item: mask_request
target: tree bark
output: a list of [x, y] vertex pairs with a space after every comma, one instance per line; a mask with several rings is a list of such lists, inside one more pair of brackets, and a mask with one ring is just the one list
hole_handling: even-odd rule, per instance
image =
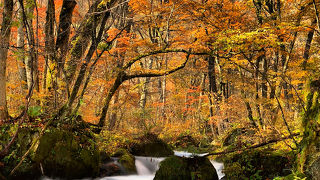
[[[311, 43], [313, 39], [314, 35], [314, 29], [313, 29], [309, 31], [307, 35], [307, 39], [306, 41], [305, 48], [303, 56], [304, 60], [302, 66], [304, 71], [305, 69], [306, 71], [307, 62], [310, 56], [310, 53]], [[315, 20], [314, 19], [311, 25], [313, 27], [314, 27], [317, 21]]]
[[[61, 10], [59, 21], [58, 33], [56, 42], [56, 46], [55, 48], [57, 53], [57, 57], [56, 61], [58, 70], [57, 74], [59, 77], [62, 70], [63, 70], [65, 58], [66, 55], [68, 50], [68, 46], [69, 38], [71, 30], [72, 19], [73, 11], [76, 5], [77, 4], [75, 0], [63, 0], [63, 4]], [[54, 17], [54, 11], [50, 12]], [[49, 11], [49, 6], [48, 9]]]
[[[66, 74], [66, 80], [68, 84], [71, 84], [75, 76], [77, 67], [88, 47], [92, 39], [93, 33], [97, 27], [101, 22], [102, 18], [107, 14], [108, 18], [110, 15], [110, 11], [104, 11], [108, 8], [114, 7], [114, 5], [119, 1], [117, 0], [111, 0], [106, 3], [102, 0], [99, 0], [94, 2], [94, 3], [90, 8], [77, 31], [78, 33], [73, 36], [71, 40], [71, 45], [69, 53], [70, 54], [70, 58], [67, 63], [65, 68]], [[100, 12], [105, 12], [103, 13]]]
[[13, 8], [13, 0], [4, 0], [1, 31], [0, 38], [1, 47], [0, 48], [0, 121], [4, 121], [8, 119], [9, 117], [7, 108], [6, 93], [6, 68], [8, 51], [9, 47], [9, 43], [11, 31], [11, 27]]
[[18, 55], [17, 60], [18, 58], [18, 65], [20, 81], [22, 82], [22, 89], [26, 90], [28, 88], [27, 83], [27, 79], [25, 65], [25, 49], [24, 45], [25, 36], [23, 26], [24, 28], [23, 21], [23, 9], [21, 4], [19, 3], [21, 2], [17, 2], [18, 8], [18, 18], [20, 19], [19, 22], [17, 38]]
[[262, 127], [264, 125], [261, 113], [260, 107], [260, 103], [258, 102], [259, 96], [259, 81], [258, 83], [259, 77], [259, 67], [260, 63], [263, 59], [263, 56], [259, 56], [256, 61], [255, 68], [255, 76], [254, 74], [256, 82], [255, 85], [256, 90], [255, 94], [256, 104], [256, 109], [259, 120], [259, 125]]
[[[148, 85], [150, 81], [150, 77], [146, 77], [143, 82], [141, 92], [140, 98], [139, 105], [141, 109], [142, 110], [144, 111], [146, 104], [147, 97], [148, 93]], [[153, 58], [150, 58], [146, 63], [147, 69], [151, 69], [152, 67], [153, 62]]]
[[218, 99], [214, 97], [217, 96], [217, 87], [216, 82], [215, 65], [215, 59], [213, 56], [209, 56], [207, 60], [208, 60], [208, 69], [209, 87], [209, 115], [210, 123], [209, 123], [211, 131], [214, 135], [218, 135], [218, 130], [216, 126], [212, 123], [212, 119], [211, 119], [214, 115], [214, 101], [217, 101]]
[[[39, 91], [39, 87], [38, 68], [37, 64], [38, 62], [38, 58], [36, 52], [36, 46], [34, 34], [33, 25], [33, 20], [31, 19], [27, 19], [27, 17], [25, 14], [24, 19], [24, 24], [26, 29], [27, 35], [27, 42], [28, 54], [25, 59], [26, 68], [26, 72], [28, 89], [29, 91], [33, 88], [32, 85], [36, 91]], [[29, 4], [27, 10], [26, 14], [33, 14], [34, 8], [35, 8], [35, 4]]]
[[[55, 59], [55, 50], [54, 43], [55, 45], [54, 33], [55, 13], [55, 7], [54, 0], [48, 0], [47, 5], [46, 17], [45, 32], [45, 68], [43, 77], [43, 89], [46, 90], [47, 88], [47, 83], [48, 85], [50, 84], [49, 88], [50, 87], [52, 87], [53, 83], [53, 69], [49, 69], [49, 67], [51, 68], [52, 66], [48, 66], [53, 63], [54, 63]], [[47, 82], [47, 78], [48, 75], [52, 76], [48, 78], [52, 81], [48, 81], [48, 84]], [[48, 68], [49, 70], [49, 75], [48, 73]]]

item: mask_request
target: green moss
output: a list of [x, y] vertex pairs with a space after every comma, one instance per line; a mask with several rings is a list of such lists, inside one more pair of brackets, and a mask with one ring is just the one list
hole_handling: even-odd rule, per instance
[[188, 158], [184, 158], [175, 156], [172, 156], [168, 158], [161, 162], [160, 167], [160, 168], [156, 173], [154, 180], [164, 180], [162, 179], [171, 180], [191, 180], [195, 179], [200, 180], [218, 180], [218, 177], [215, 169], [208, 159], [203, 157]]
[[191, 179], [191, 174], [188, 170], [188, 166], [186, 160], [185, 162], [183, 158], [180, 158], [176, 156], [171, 156], [173, 157], [170, 157], [161, 162], [160, 167], [160, 168], [156, 173], [154, 180], [161, 180], [165, 179], [170, 180], [186, 180]]
[[305, 171], [308, 167], [312, 161], [312, 155], [318, 152], [318, 150], [320, 147], [319, 143], [320, 139], [317, 132], [320, 127], [319, 120], [320, 106], [319, 99], [319, 95], [318, 80], [314, 81], [309, 81], [306, 89], [304, 93], [306, 94], [305, 98], [306, 98], [305, 102], [306, 102], [305, 110], [302, 116], [301, 130], [303, 134], [303, 138], [299, 145], [299, 153], [297, 157], [297, 170], [301, 173], [305, 173]]
[[121, 165], [125, 168], [128, 173], [136, 173], [135, 158], [133, 155], [128, 152], [128, 150], [121, 148], [117, 150], [113, 155], [115, 157], [119, 157], [119, 160], [118, 160]]
[[133, 156], [129, 154], [124, 154], [124, 155], [120, 157], [119, 162], [127, 171], [129, 173], [135, 173], [136, 171], [135, 160], [134, 156]]
[[286, 153], [281, 155], [272, 151], [266, 150], [250, 150], [252, 151], [247, 151], [237, 154], [236, 153], [227, 155], [223, 160], [225, 168], [224, 170], [226, 175], [228, 179], [243, 179], [247, 178], [256, 179], [271, 179], [278, 176], [283, 176], [290, 172], [282, 171], [291, 168], [291, 163], [288, 159]]
[[[69, 179], [73, 178], [92, 177], [96, 176], [99, 171], [99, 160], [100, 162], [99, 152], [96, 147], [91, 145], [93, 144], [87, 143], [89, 138], [82, 135], [78, 135], [78, 136], [73, 133], [68, 131], [55, 128], [51, 128], [40, 138], [40, 142], [37, 150], [34, 159], [37, 163], [41, 163], [46, 174], [46, 175], [56, 177], [61, 177]], [[80, 140], [82, 139], [86, 139], [86, 143]]]
[[272, 180], [305, 180], [307, 179], [305, 175], [300, 173], [300, 174], [293, 173], [291, 174], [290, 174], [284, 177], [277, 177]]

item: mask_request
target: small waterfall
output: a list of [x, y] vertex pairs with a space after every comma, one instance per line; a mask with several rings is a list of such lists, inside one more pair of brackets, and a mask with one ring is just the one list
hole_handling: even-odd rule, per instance
[[212, 160], [210, 160], [211, 163], [215, 168], [219, 179], [222, 179], [225, 175], [222, 171], [224, 167], [223, 163]]
[[202, 157], [208, 155], [208, 153], [199, 154], [195, 153], [191, 153], [186, 151], [174, 151], [174, 155], [176, 156], [190, 158], [195, 156]]
[[154, 177], [156, 172], [159, 168], [159, 165], [161, 161], [165, 159], [166, 158], [148, 157], [136, 156], [135, 159], [135, 163], [137, 171], [137, 175], [118, 176], [105, 177], [100, 179], [101, 180], [153, 180]]
[[164, 160], [166, 158], [149, 157], [136, 156], [135, 158], [135, 162], [138, 175], [148, 175], [155, 174], [159, 167], [160, 162]]

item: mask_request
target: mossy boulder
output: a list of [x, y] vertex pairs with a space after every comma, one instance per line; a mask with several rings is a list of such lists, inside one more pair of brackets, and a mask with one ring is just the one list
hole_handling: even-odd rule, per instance
[[164, 157], [169, 156], [174, 154], [173, 150], [171, 149], [169, 145], [164, 142], [160, 139], [159, 139], [157, 135], [149, 133], [145, 135], [136, 139], [136, 141], [131, 145], [129, 151], [130, 149], [131, 154], [138, 156], [145, 156], [160, 157]]
[[156, 173], [154, 180], [192, 180], [196, 179], [199, 180], [218, 180], [218, 176], [214, 167], [211, 163], [208, 158], [204, 157], [200, 157], [186, 158], [175, 156], [171, 156], [160, 163], [160, 167], [158, 171]]
[[135, 164], [135, 157], [131, 154], [125, 149], [122, 149], [122, 148], [118, 150], [117, 151], [114, 155], [114, 156], [119, 158], [118, 161], [125, 169], [126, 171], [126, 173], [130, 174], [135, 173], [137, 172]]
[[237, 154], [231, 154], [222, 159], [224, 163], [224, 172], [227, 178], [231, 180], [236, 179], [243, 179], [247, 178], [252, 179], [272, 179], [278, 176], [285, 176], [290, 173], [289, 169], [291, 168], [291, 163], [289, 160], [289, 158], [284, 155], [267, 150], [252, 150], [248, 151]]
[[34, 157], [33, 158], [34, 161], [42, 165], [45, 176], [55, 177], [59, 177], [68, 179], [88, 177], [94, 177], [98, 175], [99, 171], [99, 164], [100, 160], [99, 153], [98, 149], [95, 144], [94, 141], [86, 136], [68, 131], [56, 128], [49, 128], [45, 133], [40, 139], [39, 144]]

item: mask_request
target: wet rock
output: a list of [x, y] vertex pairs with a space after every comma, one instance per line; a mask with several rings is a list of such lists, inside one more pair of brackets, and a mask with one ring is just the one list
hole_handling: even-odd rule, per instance
[[88, 177], [94, 177], [98, 175], [99, 171], [99, 162], [100, 160], [98, 148], [94, 145], [96, 144], [86, 136], [73, 134], [74, 133], [56, 128], [49, 128], [46, 132], [41, 138], [36, 152], [34, 157], [34, 161], [42, 164], [43, 170], [45, 175], [51, 177], [59, 177], [68, 179]]
[[120, 165], [113, 161], [111, 162], [105, 163], [101, 165], [100, 170], [100, 175], [99, 175], [100, 177], [111, 176], [119, 175], [123, 174], [123, 171]]
[[135, 173], [137, 172], [135, 164], [135, 157], [131, 154], [125, 149], [122, 149], [122, 148], [118, 150], [114, 155], [114, 156], [119, 158], [118, 161], [124, 168], [126, 171], [126, 173], [130, 174]]
[[191, 180], [195, 179], [200, 180], [218, 180], [218, 176], [214, 167], [211, 163], [206, 157], [202, 157], [186, 158], [175, 156], [171, 156], [160, 163], [160, 168], [156, 173], [154, 180]]

